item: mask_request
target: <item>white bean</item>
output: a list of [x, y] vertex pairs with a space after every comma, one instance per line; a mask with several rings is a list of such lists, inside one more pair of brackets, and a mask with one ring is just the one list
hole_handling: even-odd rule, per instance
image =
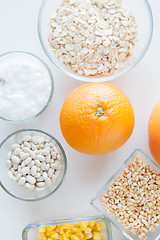
[[11, 174], [14, 174], [14, 170], [15, 171], [13, 167], [9, 170], [13, 173]]
[[33, 168], [31, 167], [35, 165], [35, 162], [32, 160], [28, 165], [29, 168]]
[[20, 164], [18, 167], [18, 172], [20, 172], [22, 168], [22, 166]]
[[29, 135], [25, 136], [24, 136], [22, 140], [24, 141], [22, 142], [28, 142], [33, 138]]
[[20, 148], [16, 148], [13, 153], [13, 155], [19, 155], [22, 150]]
[[35, 158], [35, 153], [33, 151], [26, 147], [24, 147], [23, 151], [24, 151], [29, 154], [32, 158]]
[[49, 154], [51, 149], [49, 148], [51, 147], [47, 147], [45, 148], [41, 151], [42, 155], [47, 156]]
[[30, 149], [31, 147], [30, 143], [25, 141], [24, 144], [24, 146]]
[[30, 168], [29, 167], [25, 167], [23, 168], [22, 168], [20, 173], [23, 175], [25, 175], [29, 173], [30, 172]]
[[56, 160], [52, 159], [50, 160], [50, 164], [54, 163], [55, 161]]
[[51, 163], [51, 168], [53, 169], [57, 169], [59, 165], [57, 163], [53, 163], [52, 165]]
[[35, 190], [36, 191], [38, 192], [46, 190], [45, 189], [45, 187], [36, 187]]
[[18, 182], [19, 185], [22, 186], [24, 185], [26, 181], [25, 177], [21, 177]]
[[11, 147], [11, 149], [14, 150], [17, 148], [20, 148], [20, 145], [15, 143], [16, 144], [12, 144]]
[[26, 181], [30, 183], [30, 184], [34, 184], [36, 181], [36, 180], [33, 176], [29, 175], [26, 176]]
[[37, 181], [40, 182], [44, 181], [44, 177], [42, 176], [38, 178]]
[[45, 181], [46, 185], [48, 186], [52, 185], [51, 179], [50, 178], [46, 178]]
[[19, 164], [21, 160], [20, 159], [20, 158], [14, 155], [12, 155], [11, 159], [13, 162], [18, 164], [18, 162]]
[[38, 171], [35, 176], [35, 178], [39, 179], [41, 176], [41, 175]]
[[45, 166], [46, 171], [48, 171], [50, 167], [50, 164], [46, 164], [46, 168]]
[[39, 137], [38, 140], [38, 144], [43, 144], [44, 142], [44, 137]]
[[53, 174], [53, 169], [50, 168], [48, 171], [48, 176], [51, 178]]
[[41, 155], [37, 155], [36, 158], [37, 159], [40, 161], [43, 161], [41, 162], [45, 161], [45, 157]]
[[36, 158], [35, 163], [39, 168], [41, 165], [41, 164], [39, 160], [37, 159]]
[[21, 173], [18, 172], [16, 176], [16, 181], [18, 182], [22, 176]]
[[26, 183], [25, 186], [27, 189], [32, 190], [35, 188], [35, 185], [29, 184], [31, 183]]
[[45, 172], [44, 171], [42, 175], [45, 180], [48, 176], [49, 175]]
[[36, 145], [32, 143], [31, 142], [31, 146], [33, 151], [37, 149]]
[[30, 171], [31, 175], [34, 176], [36, 175], [37, 171], [37, 166], [32, 166], [31, 170]]
[[32, 142], [36, 145], [38, 144], [38, 141], [37, 136], [33, 136], [32, 138]]
[[29, 156], [29, 154], [28, 153], [24, 153], [20, 155], [20, 159], [23, 160], [27, 159]]
[[25, 165], [27, 165], [33, 160], [31, 159], [33, 158], [29, 157], [24, 161]]
[[20, 166], [16, 163], [13, 163], [13, 166], [14, 170], [18, 170], [18, 166]]
[[6, 162], [7, 167], [10, 169], [12, 165], [11, 161], [8, 159]]
[[46, 163], [50, 163], [51, 156], [52, 155], [48, 154], [45, 159], [46, 161]]
[[44, 162], [42, 162], [41, 167], [42, 170], [44, 171], [46, 168], [46, 163]]
[[38, 182], [37, 185], [39, 187], [44, 187], [45, 186], [45, 182]]
[[52, 175], [52, 178], [51, 179], [53, 183], [55, 183], [57, 179], [57, 176], [56, 175]]
[[46, 147], [50, 147], [50, 144], [49, 143], [45, 143], [44, 147], [45, 145], [45, 149]]
[[26, 165], [25, 164], [25, 161], [22, 161], [21, 166], [23, 169]]

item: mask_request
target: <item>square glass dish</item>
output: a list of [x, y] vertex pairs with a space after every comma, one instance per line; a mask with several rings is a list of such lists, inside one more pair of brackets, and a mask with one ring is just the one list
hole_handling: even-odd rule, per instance
[[[105, 193], [105, 197], [107, 196], [107, 205], [110, 198], [110, 196], [114, 199], [113, 195], [108, 196], [110, 195], [107, 194], [106, 196], [106, 192], [112, 188], [109, 188], [114, 181], [118, 179], [116, 178], [125, 172], [123, 171], [136, 160], [138, 155], [140, 160], [142, 160], [145, 164], [149, 165], [155, 170], [159, 173], [160, 173], [160, 166], [155, 162], [148, 157], [142, 150], [136, 149], [131, 155], [124, 163], [120, 169], [113, 175], [101, 189], [93, 199], [92, 198], [91, 204], [95, 209], [105, 217], [109, 219], [113, 225], [121, 231], [125, 237], [126, 237], [130, 240], [139, 240], [140, 238], [139, 238], [138, 234], [133, 234], [130, 230], [126, 230], [122, 225], [118, 219], [118, 217], [113, 216], [110, 212], [106, 210], [106, 208], [102, 205], [101, 200]], [[160, 223], [158, 226], [157, 226], [154, 231], [151, 231], [146, 234], [147, 238], [142, 238], [141, 239], [154, 240], [159, 240], [160, 238]], [[143, 177], [140, 181], [144, 181]], [[135, 207], [133, 211], [138, 211], [138, 210], [134, 210], [136, 209]], [[117, 213], [117, 215], [122, 212], [120, 212], [120, 211]], [[114, 210], [113, 209], [113, 214], [115, 214]], [[117, 183], [113, 185], [114, 187]], [[117, 194], [119, 197], [119, 192]], [[158, 200], [160, 196], [158, 195]], [[159, 189], [157, 192], [159, 193]], [[111, 204], [112, 202], [108, 203]], [[122, 204], [122, 202], [119, 203]], [[123, 216], [123, 215], [124, 214], [120, 215]], [[158, 177], [159, 179], [159, 174]], [[141, 183], [144, 184], [143, 182]], [[109, 206], [108, 204], [107, 207]], [[137, 214], [139, 217], [138, 213]], [[159, 218], [159, 213], [158, 216]]]
[[[37, 236], [39, 232], [39, 227], [44, 227], [51, 226], [55, 225], [54, 226], [67, 224], [84, 223], [95, 221], [98, 221], [101, 225], [101, 229], [100, 231], [102, 235], [102, 240], [112, 240], [112, 235], [110, 222], [106, 219], [104, 217], [98, 216], [93, 216], [95, 217], [90, 217], [72, 218], [68, 219], [56, 220], [45, 222], [38, 222], [28, 225], [23, 229], [22, 236], [22, 240], [38, 240]], [[69, 237], [68, 239], [70, 239]]]

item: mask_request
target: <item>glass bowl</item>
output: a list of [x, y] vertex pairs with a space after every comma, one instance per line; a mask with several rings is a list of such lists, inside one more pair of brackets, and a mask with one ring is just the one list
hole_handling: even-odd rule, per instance
[[[63, 148], [57, 139], [51, 135], [43, 131], [34, 129], [24, 129], [15, 132], [9, 135], [0, 145], [0, 186], [11, 196], [21, 200], [30, 201], [34, 201], [43, 199], [49, 196], [57, 190], [61, 185], [64, 179], [66, 173], [67, 167], [67, 160], [65, 152]], [[34, 190], [29, 190], [24, 187], [19, 187], [18, 183], [16, 182], [11, 181], [7, 175], [8, 169], [6, 163], [6, 162], [8, 158], [8, 153], [11, 149], [11, 145], [18, 142], [21, 139], [25, 136], [37, 136], [44, 137], [52, 140], [57, 148], [59, 153], [61, 157], [61, 162], [62, 166], [61, 166], [59, 174], [55, 182], [51, 185], [46, 187], [44, 191], [38, 192], [33, 189]]]
[[[129, 163], [130, 163], [135, 160], [136, 156], [139, 156], [141, 160], [147, 164], [148, 164], [153, 168], [160, 173], [160, 166], [149, 158], [142, 150], [136, 149], [131, 155], [124, 163], [120, 169], [114, 174], [100, 190], [94, 198], [92, 199], [91, 204], [97, 211], [109, 219], [113, 225], [121, 231], [125, 237], [126, 237], [130, 240], [139, 240], [139, 238], [137, 235], [133, 235], [130, 230], [126, 230], [121, 224], [114, 216], [107, 212], [104, 206], [100, 203], [100, 199], [108, 189], [111, 184], [124, 170], [124, 169], [128, 167]], [[154, 232], [151, 232], [147, 234], [147, 240], [158, 240], [160, 237], [160, 223], [157, 228], [156, 228]]]
[[100, 222], [102, 227], [101, 231], [102, 235], [102, 240], [112, 240], [112, 235], [111, 226], [109, 221], [103, 217], [99, 216], [95, 216], [93, 217], [87, 217], [73, 218], [58, 220], [54, 220], [46, 222], [38, 222], [30, 224], [23, 229], [22, 236], [22, 240], [36, 240], [37, 238], [38, 231], [38, 227], [42, 227], [55, 225], [68, 224], [83, 222], [98, 221]]
[[63, 0], [43, 0], [42, 6], [41, 6], [38, 19], [38, 28], [39, 38], [43, 49], [46, 54], [52, 63], [55, 65], [67, 75], [78, 80], [86, 81], [92, 82], [107, 81], [114, 79], [121, 76], [129, 71], [137, 65], [144, 56], [150, 44], [152, 36], [153, 28], [153, 21], [151, 9], [147, 0], [123, 0], [122, 5], [127, 9], [131, 11], [135, 17], [138, 27], [138, 41], [133, 49], [133, 53], [128, 59], [122, 68], [115, 72], [109, 75], [103, 76], [90, 76], [80, 75], [74, 72], [62, 63], [61, 63], [55, 58], [53, 53], [49, 45], [48, 40], [47, 34], [48, 24], [50, 18], [62, 1]]
[[[8, 52], [4, 54], [0, 55], [0, 78], [5, 80], [2, 82], [0, 82], [0, 98], [1, 102], [0, 109], [0, 119], [1, 119], [13, 122], [25, 122], [33, 119], [43, 113], [49, 104], [52, 98], [54, 89], [54, 81], [50, 70], [48, 66], [39, 58], [31, 53], [18, 51], [13, 52]], [[45, 80], [43, 84], [42, 80], [41, 83], [37, 81], [36, 85], [31, 84], [31, 81], [27, 86], [27, 70], [31, 76], [35, 79], [35, 77], [40, 77]], [[21, 81], [20, 84], [16, 85], [14, 78], [11, 73], [11, 69], [13, 69], [14, 75], [18, 74]], [[20, 103], [23, 98], [23, 104], [28, 101], [29, 98], [33, 100], [30, 103], [30, 107], [24, 108]], [[7, 94], [8, 96], [5, 101], [7, 102], [9, 98], [9, 107], [4, 107], [3, 102], [3, 94], [6, 98]], [[18, 114], [22, 117], [17, 117], [17, 112], [12, 111], [16, 104], [16, 111], [22, 110]], [[18, 68], [22, 70], [22, 65], [25, 72], [19, 72]], [[24, 97], [23, 93], [28, 89], [27, 95]], [[41, 94], [45, 94], [43, 100], [43, 102], [41, 98]], [[24, 117], [24, 116], [28, 110], [31, 112]], [[44, 87], [46, 87], [46, 92], [44, 93]], [[9, 115], [10, 111], [13, 113]], [[10, 101], [10, 98], [12, 98], [12, 101]]]

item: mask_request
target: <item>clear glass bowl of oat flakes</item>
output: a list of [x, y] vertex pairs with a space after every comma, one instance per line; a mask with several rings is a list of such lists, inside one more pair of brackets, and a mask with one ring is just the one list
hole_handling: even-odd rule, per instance
[[141, 239], [154, 240], [159, 240], [160, 236], [160, 166], [148, 157], [143, 151], [138, 149], [133, 152], [130, 157], [126, 160], [122, 166], [107, 182], [100, 190], [94, 198], [92, 199], [91, 204], [95, 209], [105, 217], [109, 218], [113, 225], [117, 227], [123, 234], [126, 237], [130, 240], [137, 240]]
[[53, 64], [57, 66], [64, 73], [69, 76], [78, 80], [94, 82], [111, 80], [121, 76], [135, 67], [144, 56], [147, 51], [151, 41], [153, 28], [153, 21], [151, 9], [147, 0], [106, 0], [104, 1], [100, 0], [96, 1], [86, 0], [79, 1], [75, 0], [66, 1], [62, 0], [44, 0], [39, 13], [38, 24], [38, 31], [41, 44], [44, 51]]

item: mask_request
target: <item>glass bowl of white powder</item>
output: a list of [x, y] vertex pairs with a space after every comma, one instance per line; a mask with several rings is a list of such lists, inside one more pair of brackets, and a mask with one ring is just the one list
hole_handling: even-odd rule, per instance
[[67, 158], [64, 150], [62, 146], [58, 140], [50, 134], [40, 130], [34, 129], [23, 129], [12, 133], [8, 136], [4, 140], [0, 145], [0, 186], [11, 196], [18, 199], [28, 201], [34, 201], [43, 199], [51, 195], [60, 188], [66, 174], [67, 166]]
[[147, 0], [72, 0], [68, 1], [62, 0], [43, 0], [43, 2], [39, 13], [38, 28], [39, 38], [43, 49], [50, 61], [66, 74], [71, 77], [78, 80], [93, 82], [106, 81], [114, 79], [121, 76], [129, 71], [137, 65], [146, 53], [151, 42], [153, 27], [153, 21], [151, 9]]
[[30, 120], [41, 114], [47, 107], [50, 102], [53, 95], [54, 83], [52, 75], [50, 70], [46, 64], [40, 59], [34, 55], [30, 53], [22, 52], [9, 52], [4, 54], [0, 56], [0, 118], [6, 120], [14, 122], [22, 122]]

